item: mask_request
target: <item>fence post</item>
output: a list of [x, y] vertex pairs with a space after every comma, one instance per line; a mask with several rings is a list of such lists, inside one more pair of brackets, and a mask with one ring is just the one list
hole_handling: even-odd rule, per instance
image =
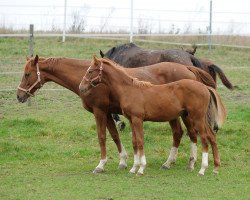
[[64, 43], [65, 42], [66, 28], [66, 12], [67, 4], [67, 0], [65, 0], [64, 3], [64, 22], [63, 31], [63, 35], [62, 42]]
[[[30, 29], [29, 44], [29, 57], [33, 57], [33, 50], [34, 36], [34, 25], [32, 24], [30, 24]], [[29, 97], [27, 101], [28, 106], [31, 106], [31, 98]]]
[[208, 43], [209, 47], [209, 51], [211, 51], [212, 45], [212, 0], [210, 0], [210, 9], [209, 24], [209, 37], [208, 42], [209, 44]]
[[133, 42], [133, 0], [131, 0], [131, 6], [130, 15], [131, 13], [130, 20], [130, 42]]

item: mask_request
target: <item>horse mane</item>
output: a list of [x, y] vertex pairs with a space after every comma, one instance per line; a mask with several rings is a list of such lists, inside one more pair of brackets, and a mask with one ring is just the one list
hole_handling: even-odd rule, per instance
[[151, 82], [145, 81], [141, 81], [136, 78], [133, 78], [132, 76], [133, 85], [138, 87], [141, 88], [148, 87], [150, 87], [154, 84], [149, 83]]
[[116, 47], [111, 48], [109, 51], [104, 54], [105, 57], [109, 57], [116, 51], [123, 51], [130, 48], [135, 47], [139, 47], [133, 43], [125, 43], [127, 44], [123, 44]]
[[39, 61], [42, 63], [47, 64], [50, 66], [52, 66], [58, 64], [59, 62], [60, 61], [64, 58], [62, 57], [51, 57], [47, 58], [42, 57], [38, 59], [40, 60]]
[[122, 66], [107, 58], [100, 58], [99, 60], [102, 62], [112, 66], [126, 74], [128, 77], [132, 79], [132, 84], [137, 87], [142, 88], [146, 87], [150, 87], [153, 85], [149, 82], [147, 81], [141, 81], [136, 78], [133, 77], [128, 74], [127, 73]]

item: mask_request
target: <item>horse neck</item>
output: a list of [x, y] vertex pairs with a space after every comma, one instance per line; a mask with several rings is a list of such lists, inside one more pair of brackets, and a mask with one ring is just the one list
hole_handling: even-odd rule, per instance
[[133, 82], [132, 78], [125, 73], [121, 67], [106, 66], [106, 68], [104, 65], [103, 76], [102, 78], [104, 83], [109, 87], [112, 92], [115, 92], [118, 97], [129, 87], [133, 86]]
[[73, 59], [61, 58], [53, 58], [49, 59], [45, 60], [47, 61], [38, 62], [41, 67], [41, 72], [43, 73], [45, 82], [51, 81], [56, 83], [72, 91], [78, 95], [80, 95], [79, 90], [78, 88], [82, 78], [90, 64], [90, 62], [89, 61]]

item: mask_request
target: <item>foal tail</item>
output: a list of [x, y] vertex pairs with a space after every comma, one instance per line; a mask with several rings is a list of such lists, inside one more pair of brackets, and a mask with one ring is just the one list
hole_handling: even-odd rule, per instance
[[215, 78], [217, 73], [222, 82], [228, 89], [233, 90], [234, 88], [234, 86], [232, 84], [227, 78], [224, 73], [219, 67], [214, 64], [212, 64], [208, 66], [209, 72], [214, 74]]
[[206, 72], [205, 71], [195, 67], [191, 66], [187, 66], [188, 69], [192, 72], [193, 72], [196, 77], [196, 80], [204, 84], [213, 88], [216, 88], [216, 84], [212, 77]]
[[223, 104], [219, 95], [216, 91], [216, 90], [210, 87], [207, 87], [210, 93], [210, 101], [208, 109], [207, 116], [208, 122], [210, 126], [213, 130], [217, 132], [222, 126], [226, 118], [227, 112], [226, 114], [226, 110]]

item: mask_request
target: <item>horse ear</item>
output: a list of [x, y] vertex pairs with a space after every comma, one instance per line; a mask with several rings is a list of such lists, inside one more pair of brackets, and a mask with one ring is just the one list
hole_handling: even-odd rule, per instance
[[29, 57], [27, 55], [26, 57], [26, 61], [29, 61]]
[[98, 59], [95, 54], [94, 56], [93, 54], [93, 58], [94, 64], [98, 63]]
[[39, 59], [38, 55], [36, 55], [32, 64], [35, 66], [37, 65], [35, 64], [37, 64]]
[[104, 56], [104, 52], [103, 54], [102, 50], [100, 50], [100, 54], [103, 59]]
[[110, 54], [111, 56], [113, 54], [116, 48], [117, 47], [113, 47]]

